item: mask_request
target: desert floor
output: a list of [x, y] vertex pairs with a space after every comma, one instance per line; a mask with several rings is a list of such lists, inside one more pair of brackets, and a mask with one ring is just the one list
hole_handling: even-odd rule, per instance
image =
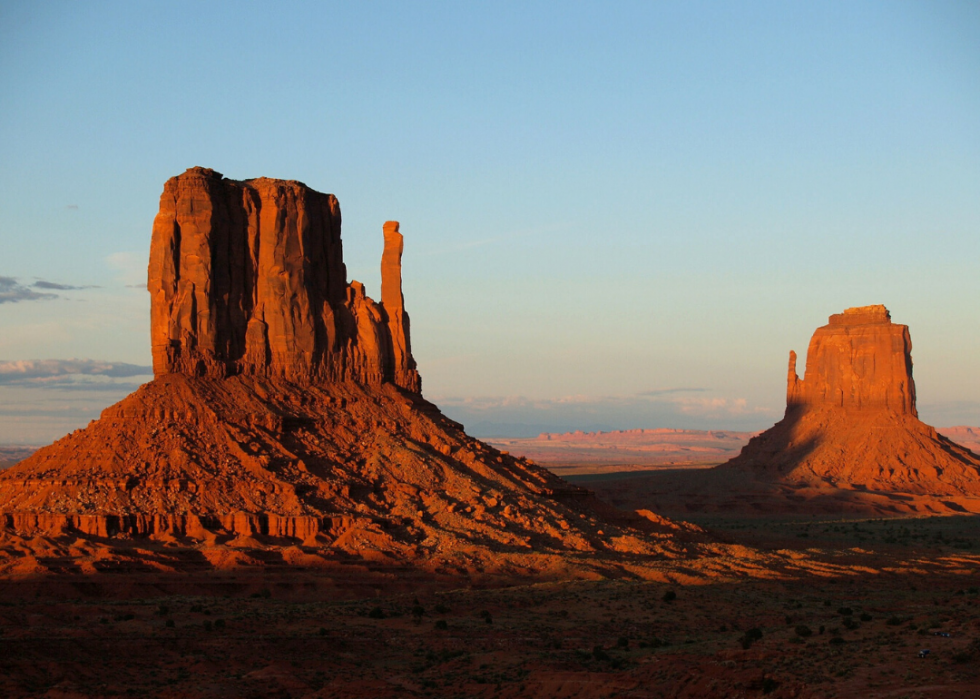
[[[125, 574], [0, 582], [0, 696], [297, 697], [473, 696], [482, 697], [968, 697], [980, 693], [980, 535], [973, 516], [877, 520], [711, 518], [703, 522], [721, 537], [766, 549], [792, 550], [818, 561], [851, 560], [851, 575], [828, 577], [815, 565], [812, 577], [679, 586], [626, 580], [501, 584], [436, 578], [404, 570], [339, 565], [335, 571], [242, 571], [168, 580]], [[178, 595], [180, 584], [195, 592]]]

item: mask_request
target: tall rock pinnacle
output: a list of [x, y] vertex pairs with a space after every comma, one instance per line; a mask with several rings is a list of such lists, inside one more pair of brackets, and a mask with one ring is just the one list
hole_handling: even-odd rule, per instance
[[401, 261], [403, 250], [403, 237], [399, 231], [399, 222], [389, 221], [384, 224], [384, 250], [381, 263], [381, 284], [382, 304], [387, 314], [389, 331], [392, 342], [393, 377], [396, 384], [417, 392], [420, 390], [420, 381], [415, 362], [411, 354], [409, 317], [404, 308], [404, 300], [402, 290]]
[[420, 391], [420, 380], [410, 353], [409, 327], [402, 300], [400, 264], [402, 241], [397, 222], [385, 223], [385, 250], [382, 262], [383, 286], [397, 288], [383, 294], [383, 305], [373, 302], [358, 282], [347, 283], [341, 238], [340, 206], [335, 196], [316, 192], [299, 182], [263, 178], [235, 182], [210, 169], [192, 168], [166, 183], [154, 224], [148, 276], [151, 299], [151, 341], [155, 376], [178, 373], [194, 376], [264, 375], [302, 382], [351, 380], [367, 384], [391, 382], [414, 392]]

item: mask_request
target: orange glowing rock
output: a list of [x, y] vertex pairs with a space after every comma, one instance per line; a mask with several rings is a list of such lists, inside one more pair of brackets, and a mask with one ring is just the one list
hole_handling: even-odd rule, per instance
[[746, 469], [759, 476], [790, 483], [930, 494], [980, 494], [980, 457], [941, 435], [918, 419], [912, 374], [911, 343], [908, 326], [893, 324], [885, 306], [876, 305], [849, 309], [830, 317], [830, 323], [816, 330], [809, 345], [804, 380], [797, 377], [795, 352], [790, 352], [786, 416], [773, 427], [750, 440], [739, 455], [720, 468]]

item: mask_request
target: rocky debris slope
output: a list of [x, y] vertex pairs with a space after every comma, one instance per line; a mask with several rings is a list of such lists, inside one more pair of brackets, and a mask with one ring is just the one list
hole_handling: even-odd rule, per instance
[[980, 457], [943, 436], [917, 418], [912, 370], [911, 341], [907, 326], [892, 323], [886, 307], [879, 305], [848, 309], [830, 317], [830, 323], [814, 331], [808, 350], [805, 378], [801, 380], [796, 373], [796, 354], [790, 353], [786, 414], [781, 422], [748, 442], [739, 456], [719, 468], [747, 471], [764, 478], [789, 483], [940, 495], [980, 494]]
[[297, 182], [265, 179], [236, 182], [208, 169], [194, 168], [167, 182], [154, 225], [149, 271], [155, 379], [103, 413], [100, 420], [39, 451], [0, 476], [0, 521], [5, 527], [6, 566], [29, 571], [45, 568], [38, 537], [83, 536], [117, 552], [137, 541], [156, 541], [198, 549], [215, 565], [239, 560], [243, 549], [308, 547], [292, 557], [303, 562], [332, 555], [418, 564], [453, 571], [516, 569], [534, 571], [571, 564], [547, 556], [578, 556], [580, 570], [622, 570], [639, 560], [690, 555], [698, 528], [672, 523], [648, 512], [623, 514], [525, 459], [504, 454], [472, 438], [421, 396], [401, 289], [402, 237], [395, 222], [385, 223], [381, 304], [368, 298], [361, 283], [345, 280], [338, 201]]

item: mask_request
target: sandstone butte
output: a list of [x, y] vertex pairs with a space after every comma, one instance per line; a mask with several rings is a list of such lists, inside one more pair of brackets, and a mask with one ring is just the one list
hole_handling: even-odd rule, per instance
[[88, 571], [125, 552], [145, 565], [180, 568], [170, 557], [147, 553], [141, 541], [194, 550], [216, 567], [258, 564], [255, 552], [278, 547], [285, 561], [309, 565], [337, 556], [417, 565], [447, 572], [576, 570], [586, 576], [651, 560], [691, 556], [703, 538], [696, 527], [671, 522], [648, 512], [621, 513], [537, 465], [474, 440], [421, 396], [421, 383], [412, 354], [401, 283], [402, 236], [397, 222], [384, 223], [381, 303], [371, 300], [360, 282], [346, 280], [338, 200], [297, 182], [269, 179], [233, 181], [210, 169], [194, 168], [166, 182], [154, 223], [148, 274], [154, 379], [102, 413], [100, 419], [42, 449], [0, 475], [0, 574], [43, 572], [80, 556], [76, 538], [88, 542]]
[[785, 417], [773, 427], [750, 440], [739, 455], [719, 468], [747, 472], [760, 479], [811, 486], [946, 496], [980, 494], [980, 457], [918, 420], [912, 371], [911, 342], [908, 326], [892, 323], [890, 313], [882, 304], [848, 309], [830, 317], [829, 324], [815, 330], [809, 345], [804, 379], [797, 376], [795, 352], [790, 352]]

